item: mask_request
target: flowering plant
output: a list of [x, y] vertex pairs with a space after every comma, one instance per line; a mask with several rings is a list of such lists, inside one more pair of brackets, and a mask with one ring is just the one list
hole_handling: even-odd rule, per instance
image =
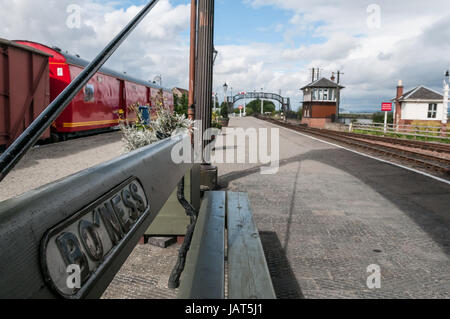
[[161, 106], [157, 111], [154, 119], [145, 119], [142, 112], [139, 109], [139, 104], [134, 104], [129, 107], [136, 115], [136, 120], [133, 124], [125, 120], [121, 120], [119, 126], [123, 136], [124, 147], [125, 153], [156, 142], [167, 137], [184, 132], [188, 133], [192, 132], [193, 126], [193, 121], [186, 118], [184, 114], [180, 115], [173, 112], [169, 109]]

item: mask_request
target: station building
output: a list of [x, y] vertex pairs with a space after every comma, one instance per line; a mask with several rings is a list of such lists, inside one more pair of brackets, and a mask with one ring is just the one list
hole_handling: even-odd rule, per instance
[[409, 90], [405, 93], [403, 91], [403, 86], [402, 81], [398, 81], [396, 98], [392, 99], [395, 104], [395, 111], [394, 116], [396, 125], [410, 125], [419, 121], [423, 124], [429, 123], [432, 124], [440, 123], [442, 120], [444, 110], [443, 103], [443, 95], [433, 90], [422, 85]]
[[173, 94], [177, 96], [177, 97], [181, 99], [184, 94], [187, 97], [189, 95], [189, 91], [185, 89], [177, 87], [174, 87], [172, 90]]
[[338, 90], [342, 90], [344, 86], [339, 85], [332, 80], [323, 77], [313, 81], [300, 89], [303, 91], [303, 106], [302, 123], [312, 127], [323, 128], [326, 123], [332, 122], [336, 118], [337, 106]]

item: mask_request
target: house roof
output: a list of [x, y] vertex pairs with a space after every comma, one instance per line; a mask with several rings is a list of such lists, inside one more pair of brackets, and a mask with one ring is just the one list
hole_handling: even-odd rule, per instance
[[[337, 85], [338, 84], [326, 78], [322, 78], [317, 80], [316, 80], [301, 88], [301, 90], [303, 90], [307, 88], [335, 88]], [[340, 85], [339, 86], [341, 89], [345, 87]]]
[[408, 91], [402, 95], [399, 99], [399, 101], [416, 100], [441, 100], [443, 99], [443, 95], [435, 91], [424, 86], [419, 86], [409, 91]]
[[189, 91], [185, 89], [177, 87], [174, 87], [173, 90], [178, 90], [180, 93], [188, 95]]

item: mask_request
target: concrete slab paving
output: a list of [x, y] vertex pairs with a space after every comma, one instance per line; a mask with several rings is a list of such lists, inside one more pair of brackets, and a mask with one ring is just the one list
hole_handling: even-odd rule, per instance
[[[276, 279], [285, 283], [278, 286], [277, 294], [281, 297], [330, 298], [450, 298], [450, 292], [450, 185], [420, 174], [366, 157], [295, 133], [280, 127], [280, 167], [278, 173], [271, 175], [260, 175], [260, 164], [218, 164], [220, 186], [231, 190], [248, 192], [256, 223], [261, 233], [279, 241], [278, 253], [274, 254], [273, 247], [266, 250], [270, 269], [270, 255], [284, 254], [286, 258], [285, 273], [290, 276], [289, 281], [275, 270]], [[230, 128], [265, 128], [278, 127], [270, 123], [248, 117], [231, 119]], [[366, 284], [368, 276], [367, 267], [373, 264], [379, 265], [381, 272], [381, 288], [369, 289]], [[221, 145], [218, 140], [217, 154], [231, 148], [230, 143]], [[292, 294], [293, 287], [301, 290]]]

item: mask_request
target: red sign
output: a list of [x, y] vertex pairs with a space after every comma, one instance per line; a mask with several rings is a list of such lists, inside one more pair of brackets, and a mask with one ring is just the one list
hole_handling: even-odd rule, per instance
[[382, 106], [381, 111], [385, 111], [389, 112], [392, 111], [392, 103], [382, 103]]
[[238, 107], [239, 110], [243, 109], [243, 106], [241, 105], [239, 106]]

